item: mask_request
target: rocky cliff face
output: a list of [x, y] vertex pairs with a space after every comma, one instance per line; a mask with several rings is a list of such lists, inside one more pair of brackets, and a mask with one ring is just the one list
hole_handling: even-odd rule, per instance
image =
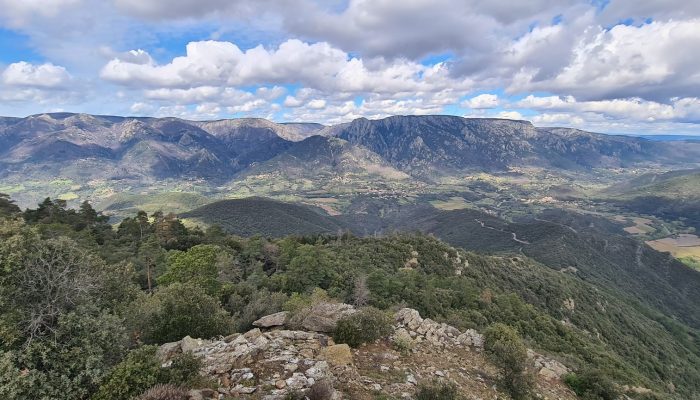
[[[216, 383], [215, 388], [190, 391], [190, 399], [216, 399], [226, 397], [260, 399], [282, 399], [291, 394], [302, 394], [324, 389], [332, 399], [373, 399], [380, 395], [396, 398], [413, 398], [420, 383], [441, 380], [453, 382], [468, 399], [485, 399], [508, 398], [495, 387], [496, 371], [483, 355], [483, 337], [474, 330], [462, 332], [453, 327], [420, 317], [416, 310], [402, 309], [395, 314], [395, 323], [392, 336], [353, 350], [345, 344], [336, 344], [330, 336], [320, 332], [287, 329], [288, 317], [284, 312], [268, 316], [256, 322], [260, 328], [216, 340], [194, 339], [187, 337], [180, 341], [163, 345], [157, 353], [165, 365], [178, 352], [191, 352], [203, 361], [201, 373]], [[560, 378], [569, 371], [563, 364], [531, 351], [532, 370], [537, 373], [537, 391], [544, 399], [576, 399], [575, 395], [562, 384]], [[305, 317], [303, 326], [326, 330], [335, 318], [325, 311], [340, 307], [347, 314], [352, 307], [344, 305], [325, 305]]]
[[[317, 124], [281, 124], [262, 119], [240, 119], [209, 121], [188, 121], [176, 118], [135, 118], [63, 113], [53, 113], [20, 118], [0, 118], [0, 162], [9, 173], [34, 177], [39, 170], [50, 176], [64, 176], [79, 182], [97, 178], [118, 179], [125, 177], [156, 178], [197, 178], [222, 179], [281, 154], [290, 153], [288, 158], [297, 158], [296, 153], [306, 151], [302, 158], [312, 158], [320, 154], [312, 147], [293, 144], [315, 135], [336, 136], [361, 149], [355, 152], [377, 165], [385, 163], [401, 171], [419, 177], [437, 176], [466, 170], [503, 170], [513, 166], [536, 166], [569, 169], [620, 166], [641, 162], [696, 162], [700, 154], [700, 143], [660, 143], [637, 138], [603, 135], [571, 129], [534, 127], [530, 122], [498, 119], [472, 119], [453, 116], [396, 116], [378, 120], [358, 119], [350, 123], [327, 127]], [[76, 163], [87, 164], [78, 171], [73, 170]], [[102, 168], [87, 168], [91, 163]]]
[[599, 167], [617, 167], [639, 162], [678, 162], [682, 159], [689, 160], [689, 152], [696, 155], [700, 154], [700, 146], [680, 151], [682, 147], [666, 143], [660, 144], [637, 138], [605, 135], [572, 129], [556, 128], [536, 128], [529, 121], [465, 118], [453, 116], [394, 116], [379, 120], [358, 119], [353, 122], [323, 129], [322, 133], [339, 137], [363, 146], [379, 154], [396, 167], [417, 176], [430, 175], [466, 169], [503, 170], [510, 166], [521, 166], [525, 165], [569, 169], [583, 169]]

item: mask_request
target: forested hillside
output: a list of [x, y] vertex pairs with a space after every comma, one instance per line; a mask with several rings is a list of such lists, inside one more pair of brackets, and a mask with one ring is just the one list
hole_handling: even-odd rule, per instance
[[602, 201], [606, 201], [628, 210], [647, 215], [656, 215], [671, 221], [681, 221], [686, 225], [700, 232], [700, 170], [696, 169], [657, 173], [649, 173], [630, 180], [613, 185], [604, 190], [597, 196]]
[[301, 235], [305, 234], [334, 233], [344, 230], [344, 225], [324, 214], [322, 210], [302, 205], [282, 202], [269, 199], [253, 197], [244, 199], [224, 200], [205, 205], [180, 215], [181, 217], [201, 221], [209, 225], [217, 225], [223, 228], [226, 232], [242, 236], [264, 235], [270, 237], [280, 237], [295, 234]]
[[22, 212], [6, 196], [0, 199], [0, 282], [2, 357], [0, 361], [0, 394], [7, 398], [30, 399], [129, 399], [156, 384], [172, 382], [191, 387], [207, 387], [198, 374], [197, 360], [185, 354], [165, 368], [155, 361], [152, 345], [180, 340], [186, 336], [209, 338], [248, 330], [257, 318], [283, 310], [296, 310], [318, 297], [386, 310], [409, 306], [427, 317], [463, 329], [485, 330], [498, 322], [511, 326], [531, 348], [556, 358], [576, 372], [566, 379], [581, 395], [599, 399], [626, 387], [646, 388], [627, 393], [636, 398], [693, 399], [700, 393], [700, 349], [697, 330], [670, 318], [661, 322], [613, 293], [598, 290], [595, 285], [550, 268], [524, 256], [485, 256], [455, 248], [423, 234], [400, 234], [368, 238], [343, 235], [290, 236], [277, 239], [232, 237], [214, 226], [205, 230], [185, 227], [174, 215], [139, 213], [114, 227], [86, 203], [78, 210], [66, 209], [65, 202], [46, 200], [36, 208]]

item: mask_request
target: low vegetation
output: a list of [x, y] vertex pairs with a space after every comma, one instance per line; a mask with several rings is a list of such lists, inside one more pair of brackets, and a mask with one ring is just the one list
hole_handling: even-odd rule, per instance
[[391, 331], [392, 319], [387, 313], [372, 307], [367, 307], [349, 316], [339, 319], [333, 336], [335, 341], [339, 343], [345, 343], [352, 347], [357, 347], [365, 343], [368, 343], [387, 336]]
[[457, 387], [453, 384], [449, 382], [439, 381], [432, 381], [434, 382], [424, 383], [419, 386], [416, 396], [416, 400], [459, 400], [463, 398], [459, 394]]
[[619, 398], [620, 392], [614, 383], [607, 374], [597, 369], [587, 369], [578, 373], [572, 373], [564, 377], [564, 381], [579, 396], [584, 399], [591, 399], [614, 400]]
[[[361, 311], [341, 321], [335, 338], [355, 346], [386, 336], [390, 322], [383, 310], [407, 306], [418, 310], [423, 316], [464, 329], [474, 328], [486, 333], [488, 353], [499, 367], [504, 384], [516, 397], [525, 392], [526, 375], [521, 365], [524, 345], [563, 359], [578, 372], [568, 379], [574, 390], [603, 398], [586, 371], [599, 370], [614, 384], [646, 387], [666, 398], [689, 398], [699, 391], [700, 360], [696, 330], [670, 317], [662, 323], [645, 306], [632, 307], [629, 302], [578, 278], [554, 270], [522, 256], [493, 257], [463, 251], [423, 234], [402, 234], [362, 238], [347, 234], [240, 238], [213, 227], [206, 230], [187, 227], [173, 215], [137, 213], [114, 227], [86, 203], [78, 210], [67, 209], [64, 201], [45, 200], [38, 208], [21, 212], [5, 197], [0, 197], [0, 351], [0, 396], [7, 398], [59, 399], [128, 399], [160, 390], [168, 384], [196, 387], [196, 361], [184, 359], [166, 368], [155, 362], [153, 345], [178, 340], [187, 335], [206, 338], [248, 329], [253, 319], [284, 309], [296, 314], [321, 298], [366, 305]], [[450, 390], [437, 387], [435, 394], [449, 396]]]
[[489, 327], [485, 332], [485, 350], [487, 355], [495, 365], [499, 368], [501, 377], [500, 382], [501, 386], [510, 394], [513, 399], [518, 400], [529, 398], [533, 383], [532, 377], [527, 370], [527, 349], [522, 339], [513, 328], [501, 323], [497, 323]]

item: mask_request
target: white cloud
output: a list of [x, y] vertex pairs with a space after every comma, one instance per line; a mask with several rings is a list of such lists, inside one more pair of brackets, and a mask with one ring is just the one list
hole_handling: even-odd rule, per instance
[[523, 120], [525, 119], [521, 113], [516, 111], [502, 111], [495, 115], [498, 118], [510, 119], [515, 120]]
[[468, 101], [463, 102], [463, 106], [468, 108], [475, 109], [489, 109], [499, 107], [500, 103], [498, 96], [494, 94], [481, 94], [466, 100]]
[[131, 112], [137, 115], [144, 115], [150, 113], [154, 111], [154, 107], [151, 105], [147, 103], [143, 102], [135, 102], [137, 103], [133, 103], [130, 107], [130, 112]]
[[326, 107], [326, 101], [322, 99], [316, 99], [309, 101], [307, 105], [310, 109], [319, 110], [317, 109], [322, 109]]
[[260, 46], [244, 51], [231, 42], [212, 41], [192, 42], [186, 46], [186, 56], [174, 58], [170, 63], [159, 65], [152, 61], [144, 63], [115, 58], [105, 65], [101, 72], [101, 77], [106, 80], [125, 85], [176, 88], [188, 88], [200, 86], [228, 85], [233, 86], [271, 84], [301, 84], [310, 88], [324, 91], [392, 93], [413, 92], [432, 92], [448, 88], [465, 89], [471, 84], [468, 80], [451, 78], [447, 66], [441, 63], [430, 66], [404, 60], [386, 61], [379, 59], [366, 61], [348, 54], [325, 43], [310, 44], [292, 39], [281, 43], [278, 48], [269, 50]]
[[558, 113], [554, 114], [546, 113], [545, 113], [534, 116], [532, 119], [533, 124], [543, 126], [580, 126], [584, 124], [584, 119], [578, 115], [566, 113]]
[[261, 87], [256, 90], [256, 96], [264, 99], [269, 101], [279, 98], [284, 95], [288, 91], [284, 87], [276, 86], [271, 87]]
[[255, 99], [250, 101], [244, 102], [243, 104], [235, 105], [227, 107], [228, 112], [233, 113], [249, 113], [253, 111], [262, 109], [269, 105], [269, 103], [262, 99]]
[[48, 89], [51, 88], [60, 88], [70, 83], [71, 77], [67, 70], [63, 67], [48, 63], [37, 65], [22, 61], [10, 64], [0, 75], [0, 80], [6, 85], [11, 86]]
[[214, 118], [221, 113], [221, 108], [218, 104], [212, 103], [203, 103], [198, 105], [195, 109], [198, 114], [202, 114], [207, 115]]
[[535, 68], [522, 67], [509, 88], [511, 92], [544, 91], [567, 93], [587, 99], [638, 97], [656, 100], [669, 97], [694, 95], [700, 92], [700, 74], [695, 55], [700, 53], [700, 18], [683, 21], [654, 22], [640, 26], [618, 25], [608, 30], [597, 27], [588, 28], [573, 48], [571, 61], [557, 73], [547, 77], [538, 77], [540, 70]]
[[36, 16], [49, 17], [54, 17], [60, 14], [64, 10], [80, 4], [82, 0], [0, 0], [0, 9], [3, 11], [0, 14], [0, 21], [3, 20], [9, 25], [13, 27], [22, 27], [28, 25]]
[[26, 115], [26, 112], [17, 111], [26, 109], [28, 104], [32, 106], [29, 113], [44, 112], [60, 108], [65, 108], [69, 105], [79, 104], [84, 101], [87, 93], [79, 82], [75, 82], [65, 68], [50, 63], [36, 64], [20, 61], [7, 66], [4, 70], [0, 69], [0, 110], [7, 115]]
[[290, 107], [294, 108], [302, 106], [304, 103], [303, 101], [294, 96], [287, 96], [282, 104], [286, 107]]
[[668, 104], [636, 98], [590, 101], [577, 101], [572, 95], [565, 98], [554, 96], [539, 97], [530, 95], [525, 98], [513, 104], [514, 107], [548, 111], [552, 116], [551, 112], [599, 114], [605, 118], [643, 122], [666, 121], [688, 122], [700, 120], [700, 101], [697, 97], [677, 98], [672, 99]]

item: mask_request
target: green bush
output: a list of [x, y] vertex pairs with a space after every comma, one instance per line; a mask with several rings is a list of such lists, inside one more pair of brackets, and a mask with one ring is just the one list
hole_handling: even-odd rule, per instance
[[428, 383], [424, 383], [419, 386], [416, 396], [416, 400], [456, 400], [462, 398], [458, 393], [457, 386], [450, 382], [436, 381]]
[[159, 383], [164, 380], [160, 364], [155, 356], [157, 348], [156, 346], [144, 346], [130, 352], [125, 359], [114, 368], [99, 389], [93, 400], [128, 400], [142, 393], [149, 388]]
[[103, 379], [114, 365], [118, 363], [125, 351], [128, 338], [121, 324], [121, 320], [113, 315], [83, 307], [60, 317], [52, 336], [35, 340], [27, 344], [20, 350], [0, 351], [0, 399], [85, 399], [95, 392]]
[[340, 319], [337, 324], [334, 334], [334, 340], [338, 343], [345, 343], [353, 347], [357, 347], [364, 343], [371, 342], [388, 335], [391, 331], [392, 319], [384, 312], [372, 307], [367, 307], [349, 316]]
[[209, 338], [230, 333], [233, 329], [233, 323], [229, 314], [221, 308], [219, 301], [215, 298], [206, 294], [202, 288], [193, 284], [176, 283], [169, 286], [160, 288], [152, 296], [145, 296], [135, 302], [133, 306], [134, 311], [129, 319], [131, 327], [144, 343], [151, 344], [160, 344], [179, 340], [188, 335], [193, 337], [204, 338]]
[[200, 375], [199, 372], [202, 366], [202, 361], [189, 352], [176, 355], [171, 361], [170, 366], [162, 370], [163, 375], [163, 380], [176, 385], [183, 385], [189, 387], [201, 387], [204, 383], [205, 378]]
[[175, 251], [168, 258], [168, 268], [166, 272], [158, 278], [158, 284], [168, 285], [174, 283], [192, 283], [201, 286], [206, 290], [208, 294], [215, 294], [220, 287], [220, 283], [217, 280], [219, 265], [228, 261], [225, 253], [222, 248], [214, 245], [197, 245], [186, 251]]
[[281, 311], [284, 303], [288, 301], [288, 295], [278, 292], [270, 292], [266, 289], [260, 290], [253, 289], [250, 294], [245, 294], [234, 293], [229, 296], [226, 307], [231, 312], [235, 319], [237, 332], [244, 332], [253, 328], [253, 322], [261, 317]]
[[157, 346], [143, 346], [130, 352], [125, 359], [114, 368], [99, 389], [93, 400], [128, 400], [159, 384], [170, 384], [190, 387], [198, 384], [200, 379], [199, 372], [202, 362], [189, 353], [180, 354], [173, 358], [169, 367], [162, 367], [156, 356]]
[[532, 377], [526, 372], [527, 354], [527, 349], [523, 341], [516, 331], [511, 327], [501, 323], [497, 323], [488, 328], [484, 334], [485, 338], [484, 348], [489, 359], [499, 368], [501, 376], [501, 386], [516, 400], [528, 398], [533, 384]]
[[613, 400], [618, 398], [620, 394], [609, 375], [597, 369], [588, 369], [578, 373], [573, 373], [567, 374], [564, 378], [564, 382], [579, 396], [584, 399], [592, 399]]
[[398, 351], [404, 355], [408, 354], [415, 346], [415, 341], [404, 331], [400, 334], [395, 334], [392, 338], [392, 342], [394, 349]]

